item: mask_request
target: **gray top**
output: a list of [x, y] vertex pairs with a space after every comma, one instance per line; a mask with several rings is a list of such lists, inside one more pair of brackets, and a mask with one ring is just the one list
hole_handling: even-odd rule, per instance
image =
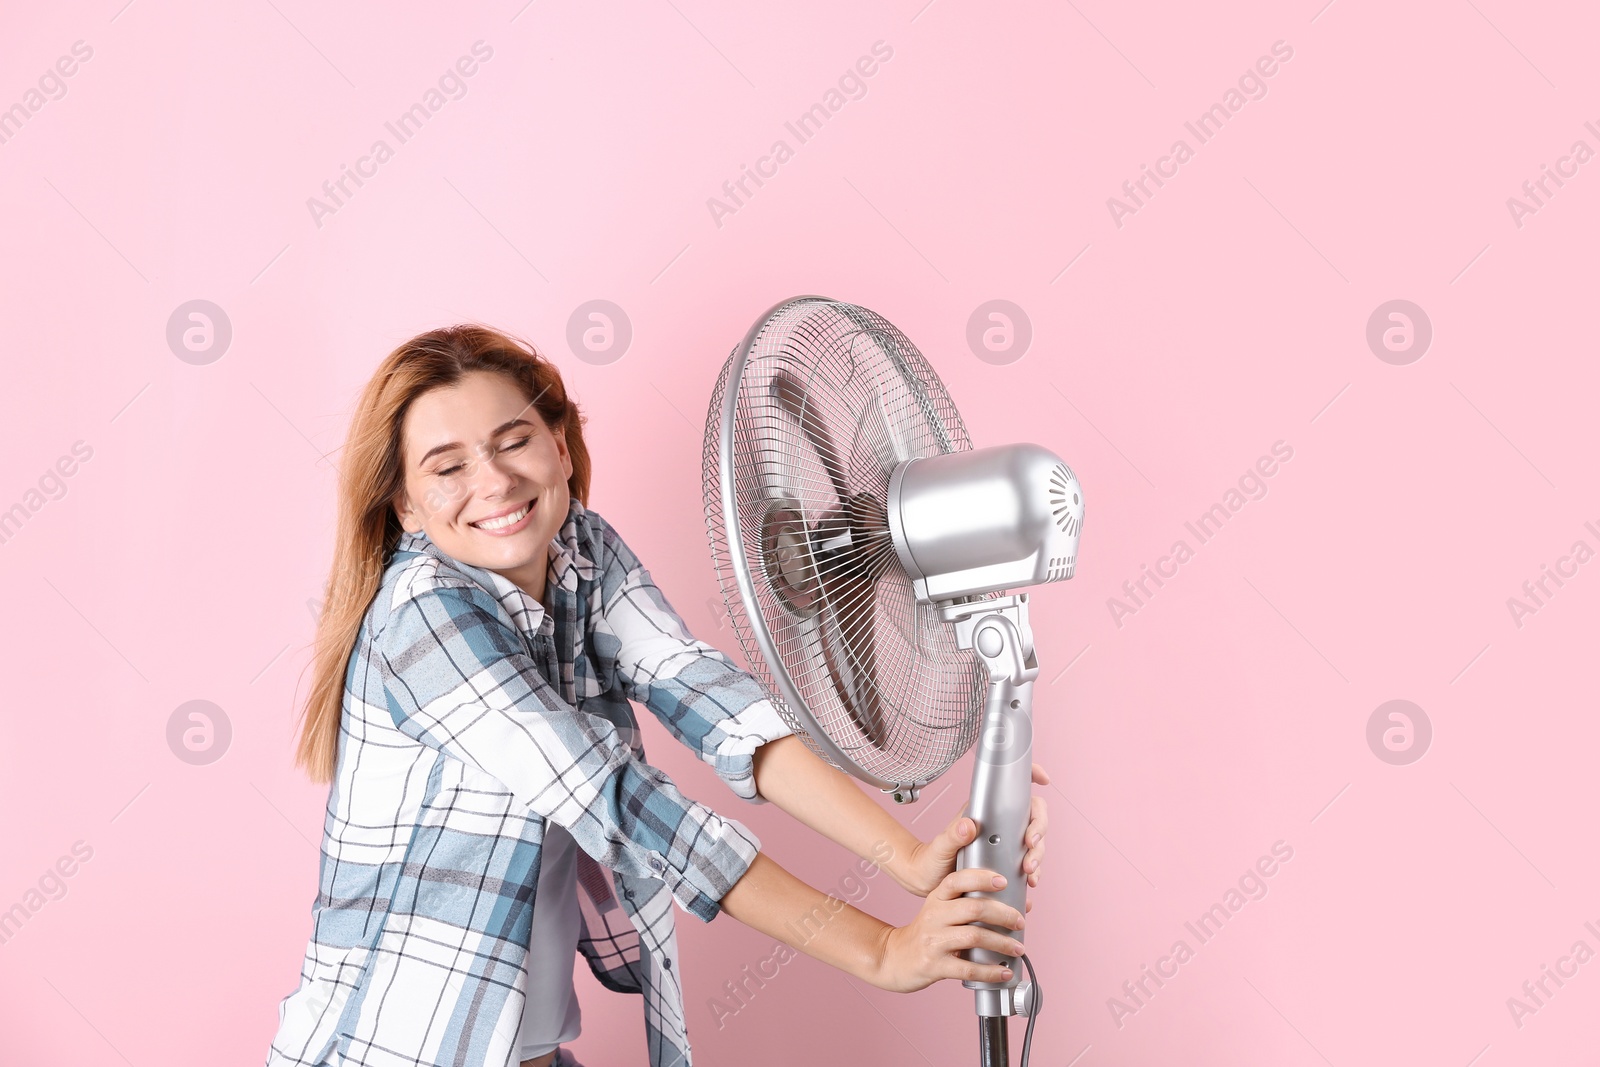
[[537, 893], [534, 901], [530, 949], [525, 959], [526, 997], [518, 1039], [520, 1061], [535, 1058], [573, 1040], [580, 1034], [581, 1014], [573, 980], [581, 922], [577, 890], [575, 841], [562, 826], [547, 820]]

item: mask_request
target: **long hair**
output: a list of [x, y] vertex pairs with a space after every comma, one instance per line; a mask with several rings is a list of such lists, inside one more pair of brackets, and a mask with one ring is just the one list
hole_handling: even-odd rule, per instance
[[404, 531], [391, 505], [404, 487], [402, 426], [409, 405], [427, 390], [454, 385], [471, 371], [495, 371], [514, 381], [553, 433], [564, 435], [573, 467], [568, 483], [571, 495], [586, 506], [592, 466], [582, 433], [583, 415], [566, 391], [558, 369], [524, 341], [480, 324], [462, 324], [428, 331], [403, 343], [385, 358], [363, 390], [347, 435], [339, 477], [336, 539], [324, 608], [317, 622], [312, 687], [301, 717], [296, 762], [314, 782], [331, 783], [335, 772], [345, 675], [365, 613], [380, 587], [383, 570]]

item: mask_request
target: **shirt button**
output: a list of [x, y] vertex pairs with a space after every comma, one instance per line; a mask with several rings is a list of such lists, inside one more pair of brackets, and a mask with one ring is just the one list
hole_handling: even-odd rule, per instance
[[664, 969], [670, 970], [672, 967], [672, 960], [669, 958], [663, 958], [663, 965]]
[[648, 861], [651, 869], [659, 873], [663, 868], [663, 862], [658, 856], [651, 856]]

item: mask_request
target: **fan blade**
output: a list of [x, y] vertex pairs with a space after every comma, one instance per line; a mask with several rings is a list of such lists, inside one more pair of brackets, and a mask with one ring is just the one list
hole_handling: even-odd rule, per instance
[[806, 418], [806, 392], [804, 386], [785, 368], [780, 368], [772, 374], [769, 387], [773, 397], [784, 411], [794, 420], [817, 453], [841, 503], [850, 495], [839, 465], [839, 454], [824, 428], [813, 418]]
[[882, 395], [877, 395], [870, 398], [865, 404], [857, 426], [857, 451], [866, 450], [876, 461], [884, 478], [888, 478], [898, 464], [910, 458], [908, 449], [895, 427], [894, 421], [888, 418]]
[[[869, 743], [880, 751], [885, 750], [888, 742], [885, 717], [880, 696], [873, 680], [876, 676], [876, 659], [871, 626], [871, 610], [846, 607], [837, 611], [830, 606], [828, 610], [837, 623], [847, 650], [843, 656], [835, 652], [829, 642], [823, 642], [824, 660], [847, 713]], [[854, 579], [842, 580], [836, 575], [834, 580], [823, 583], [825, 587], [848, 602], [862, 596], [864, 590]], [[870, 581], [864, 595], [870, 599]], [[851, 664], [850, 657], [860, 662]]]
[[827, 641], [821, 642], [825, 663], [847, 713], [869, 743], [883, 752], [888, 744], [887, 717], [878, 684], [875, 635], [875, 576], [871, 566], [873, 553], [858, 548], [845, 550], [823, 562], [816, 570], [825, 609], [836, 624], [843, 647], [842, 655]]

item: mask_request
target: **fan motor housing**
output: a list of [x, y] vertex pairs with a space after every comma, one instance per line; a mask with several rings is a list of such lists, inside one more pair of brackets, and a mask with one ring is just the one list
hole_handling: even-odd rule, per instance
[[936, 601], [1019, 588], [1073, 577], [1084, 509], [1082, 489], [1072, 471], [1056, 454], [1037, 444], [1019, 443], [911, 459], [897, 466], [890, 480], [887, 512], [895, 549], [921, 600]]

